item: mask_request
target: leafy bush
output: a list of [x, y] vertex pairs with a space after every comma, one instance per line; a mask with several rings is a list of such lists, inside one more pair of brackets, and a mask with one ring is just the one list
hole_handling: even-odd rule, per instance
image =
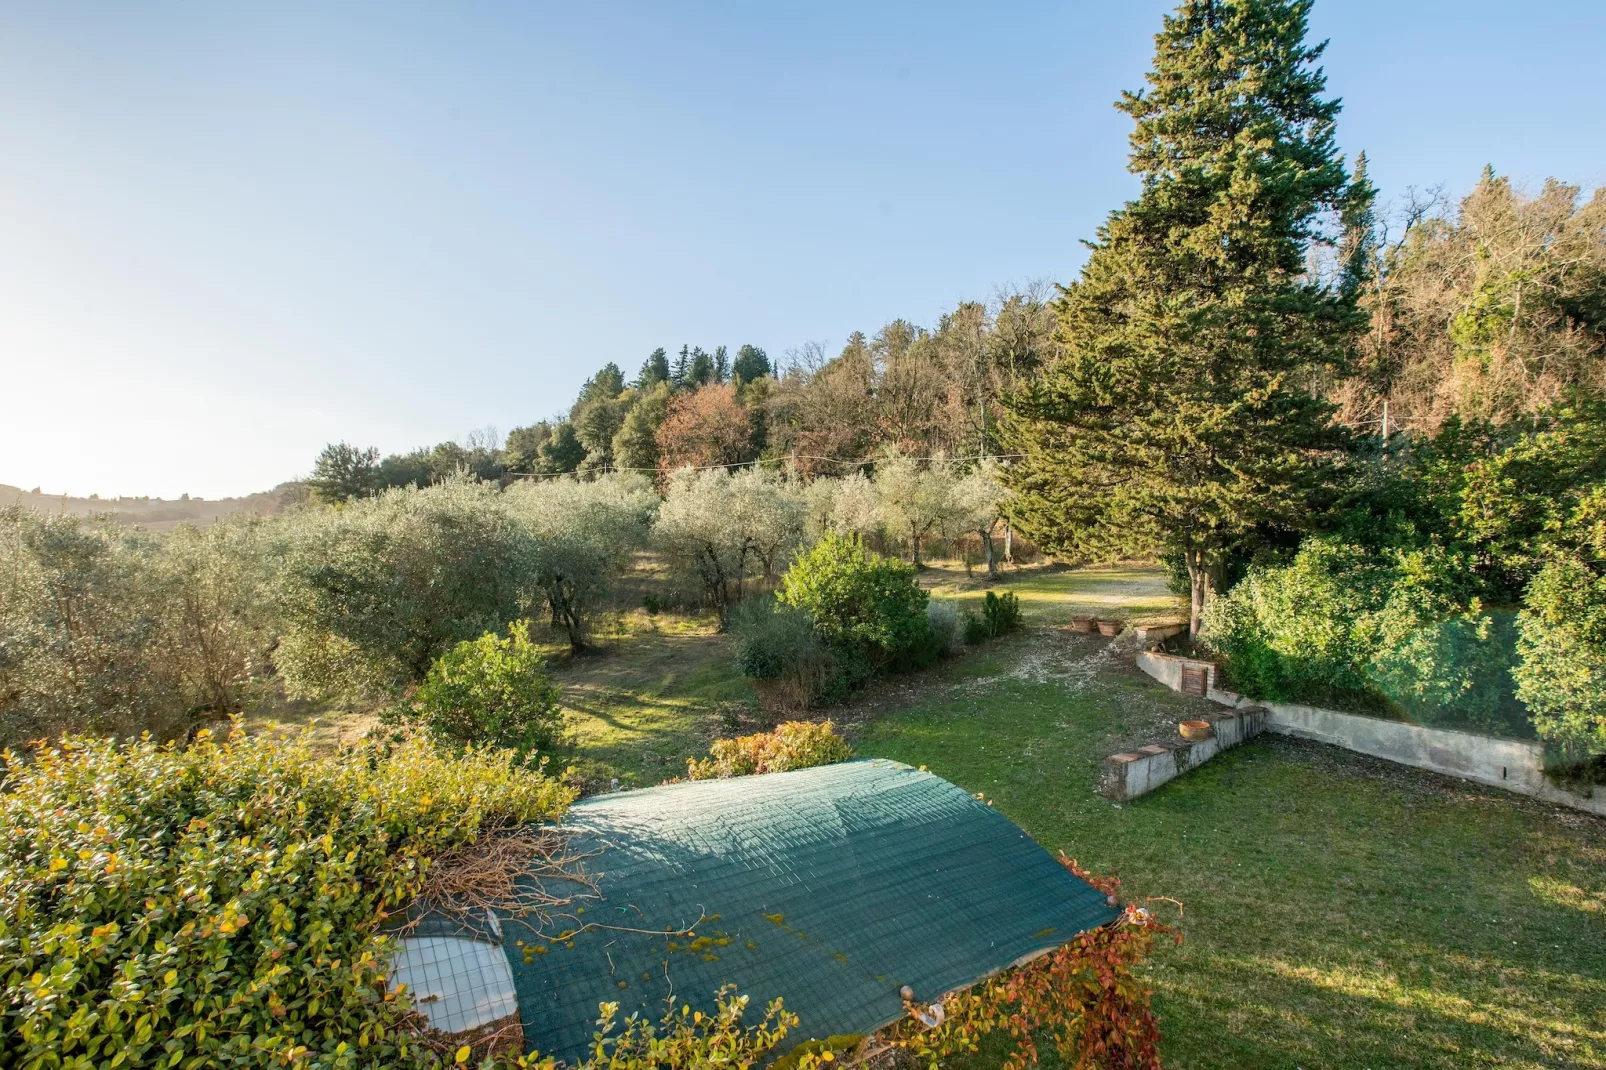
[[1576, 555], [1561, 555], [1544, 567], [1528, 587], [1518, 626], [1520, 660], [1513, 671], [1519, 696], [1530, 707], [1539, 735], [1559, 744], [1568, 758], [1606, 754], [1606, 580]]
[[989, 638], [986, 622], [981, 614], [972, 609], [966, 608], [963, 617], [963, 638], [965, 643], [971, 645], [979, 644]]
[[1526, 712], [1515, 696], [1510, 671], [1516, 659], [1515, 632], [1509, 613], [1486, 611], [1476, 598], [1465, 599], [1465, 560], [1436, 548], [1370, 550], [1329, 537], [1307, 538], [1288, 567], [1253, 567], [1242, 583], [1207, 607], [1203, 640], [1224, 661], [1231, 684], [1254, 698], [1310, 702], [1401, 713], [1420, 723], [1514, 735], [1531, 735]]
[[1372, 616], [1386, 604], [1392, 571], [1364, 550], [1331, 539], [1308, 538], [1291, 565], [1284, 568], [1255, 569], [1227, 595], [1214, 599], [1207, 608], [1204, 632], [1209, 647], [1224, 658], [1231, 682], [1246, 694], [1265, 699], [1345, 702], [1371, 693], [1365, 669], [1373, 654]]
[[992, 591], [988, 591], [984, 601], [982, 615], [988, 634], [993, 637], [1001, 636], [1018, 628], [1021, 622], [1021, 611], [1018, 597], [1013, 591], [999, 595]]
[[1509, 611], [1483, 612], [1476, 606], [1473, 611], [1424, 624], [1392, 642], [1386, 639], [1372, 661], [1369, 676], [1384, 696], [1419, 724], [1483, 731], [1508, 736], [1532, 737], [1533, 731], [1528, 709], [1518, 700], [1511, 675], [1517, 660], [1515, 614]]
[[778, 600], [803, 611], [813, 620], [816, 630], [831, 647], [848, 658], [861, 658], [870, 671], [884, 666], [895, 657], [930, 639], [926, 607], [929, 595], [916, 584], [914, 567], [870, 552], [857, 537], [827, 534], [808, 550], [799, 554], [783, 578]]
[[[726, 986], [716, 993], [716, 1012], [709, 1014], [692, 1011], [689, 1006], [670, 1010], [658, 1024], [633, 1013], [625, 1018], [623, 1030], [617, 1030], [619, 1003], [611, 1002], [600, 1004], [599, 1026], [589, 1056], [578, 1070], [697, 1070], [717, 1066], [743, 1070], [761, 1064], [799, 1023], [798, 1016], [784, 1010], [783, 1001], [777, 998], [766, 1007], [762, 1020], [754, 1025], [745, 1024], [744, 1015], [750, 997], [735, 994], [734, 986]], [[813, 1070], [822, 1065], [817, 1056], [803, 1059], [803, 1070]]]
[[0, 1045], [6, 1065], [251, 1066], [402, 1067], [438, 1065], [440, 1059], [417, 1042], [406, 1020], [407, 1006], [387, 985], [392, 945], [381, 925], [417, 896], [429, 859], [501, 825], [557, 818], [573, 798], [572, 791], [533, 768], [510, 763], [508, 753], [476, 750], [449, 758], [421, 739], [390, 746], [375, 742], [329, 755], [314, 751], [310, 737], [232, 736], [220, 742], [203, 732], [192, 747], [74, 737], [27, 760], [6, 754], [0, 818]]
[[530, 641], [526, 621], [510, 625], [506, 639], [490, 632], [476, 640], [461, 642], [436, 660], [410, 706], [412, 715], [432, 736], [460, 743], [486, 744], [525, 751], [550, 749], [561, 731], [560, 690], [546, 673], [544, 659]]
[[688, 759], [688, 778], [694, 780], [713, 779], [794, 770], [847, 760], [853, 756], [852, 748], [835, 732], [834, 724], [829, 721], [819, 723], [794, 721], [782, 724], [771, 732], [714, 741], [708, 759]]
[[771, 682], [782, 707], [804, 710], [821, 703], [838, 700], [845, 694], [847, 683], [839, 658], [822, 642], [807, 614], [795, 607], [780, 604], [767, 596], [742, 602], [732, 613], [731, 629], [737, 637], [737, 667], [749, 679]]
[[967, 640], [957, 607], [951, 602], [932, 599], [927, 606], [927, 618], [928, 628], [935, 642], [944, 653], [952, 654], [958, 652]]
[[1021, 626], [1021, 612], [1018, 596], [1011, 592], [1000, 595], [988, 590], [980, 613], [967, 609], [963, 618], [964, 642], [974, 644], [1003, 635]]

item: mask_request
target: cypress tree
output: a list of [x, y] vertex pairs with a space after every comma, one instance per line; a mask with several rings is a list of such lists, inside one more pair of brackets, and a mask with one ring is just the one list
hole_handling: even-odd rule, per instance
[[635, 384], [638, 389], [645, 391], [650, 390], [659, 383], [669, 381], [672, 376], [666, 351], [660, 346], [652, 352], [642, 365]]
[[[1024, 457], [1010, 471], [1016, 523], [1051, 551], [1104, 556], [1162, 551], [1182, 554], [1192, 582], [1192, 634], [1210, 591], [1219, 589], [1227, 553], [1256, 529], [1303, 527], [1332, 489], [1350, 439], [1309, 387], [1318, 372], [1343, 367], [1365, 322], [1337, 251], [1346, 207], [1353, 212], [1357, 196], [1333, 141], [1339, 101], [1324, 99], [1325, 77], [1316, 62], [1324, 47], [1305, 43], [1310, 0], [1189, 0], [1164, 20], [1146, 90], [1125, 93], [1117, 107], [1134, 118], [1129, 169], [1142, 177], [1141, 193], [1105, 221], [1081, 275], [1057, 300], [1059, 352], [1035, 383], [1011, 399], [1007, 442]], [[1328, 270], [1312, 268], [1325, 250]]]

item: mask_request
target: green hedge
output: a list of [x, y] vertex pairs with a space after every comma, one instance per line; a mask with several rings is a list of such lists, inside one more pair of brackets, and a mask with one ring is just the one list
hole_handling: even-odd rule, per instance
[[419, 739], [391, 745], [374, 742], [326, 756], [312, 750], [309, 737], [203, 736], [190, 747], [98, 739], [68, 739], [27, 759], [6, 753], [0, 820], [0, 1064], [17, 1067], [201, 1067], [287, 1065], [335, 1068], [429, 1066], [439, 1062], [404, 1026], [405, 1005], [387, 981], [390, 946], [381, 925], [415, 896], [431, 858], [497, 825], [557, 818], [572, 799], [573, 791], [538, 770], [511, 763], [508, 752], [475, 750], [448, 758]]

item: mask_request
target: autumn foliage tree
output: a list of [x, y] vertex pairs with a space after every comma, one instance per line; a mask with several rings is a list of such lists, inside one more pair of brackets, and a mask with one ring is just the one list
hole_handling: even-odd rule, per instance
[[656, 438], [660, 453], [660, 466], [665, 472], [687, 467], [697, 468], [738, 463], [750, 459], [751, 421], [749, 413], [737, 400], [734, 388], [728, 384], [710, 384], [689, 393], [678, 395], [670, 401], [667, 415], [657, 429]]

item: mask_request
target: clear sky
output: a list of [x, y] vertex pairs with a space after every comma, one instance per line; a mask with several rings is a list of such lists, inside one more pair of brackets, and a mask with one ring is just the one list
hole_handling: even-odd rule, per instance
[[[0, 2], [0, 482], [75, 494], [240, 495], [304, 473], [325, 441], [344, 439], [394, 452], [494, 425], [504, 431], [563, 409], [588, 374], [611, 359], [632, 375], [654, 346], [759, 344], [774, 356], [812, 339], [832, 347], [897, 315], [928, 325], [951, 304], [1029, 278], [1072, 278], [1100, 219], [1135, 190], [1124, 161], [1129, 121], [1110, 106], [1123, 88], [1139, 88], [1166, 3], [527, 3], [30, 3]], [[1596, 0], [1317, 0], [1312, 36], [1332, 39], [1323, 65], [1345, 105], [1338, 132], [1346, 153], [1366, 149], [1385, 199], [1414, 184], [1464, 192], [1486, 162], [1528, 184], [1553, 175], [1589, 188], [1606, 182], [1606, 107], [1601, 107], [1606, 5]]]

